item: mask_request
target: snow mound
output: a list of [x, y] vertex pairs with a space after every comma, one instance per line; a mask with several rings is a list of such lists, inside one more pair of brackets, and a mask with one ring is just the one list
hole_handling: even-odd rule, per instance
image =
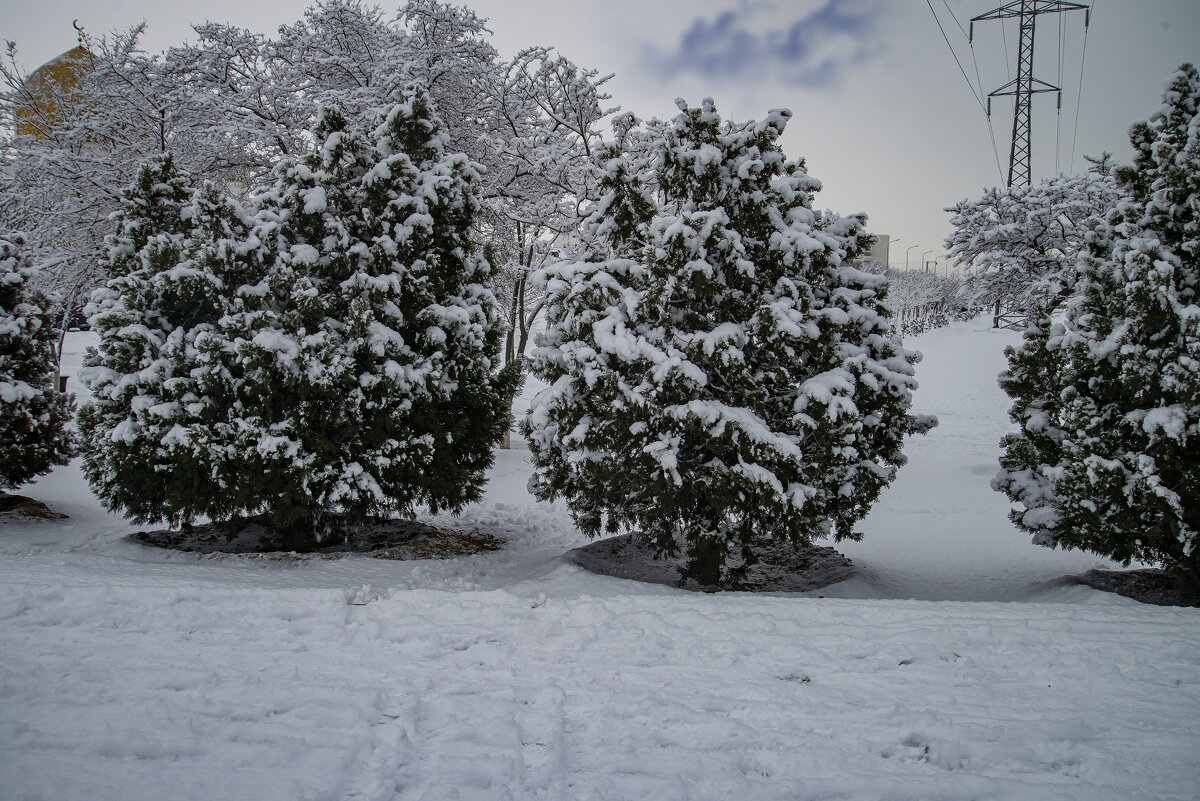
[[13, 517], [37, 518], [50, 520], [67, 518], [67, 515], [54, 511], [44, 503], [35, 499], [21, 495], [16, 495], [4, 493], [0, 493], [0, 518]]
[[[803, 546], [781, 543], [762, 547], [760, 554], [760, 562], [750, 568], [741, 590], [765, 592], [805, 592], [817, 590], [855, 576], [860, 572], [848, 558], [832, 548], [812, 545]], [[627, 534], [597, 541], [569, 552], [566, 557], [575, 564], [591, 572], [614, 577], [697, 590], [702, 589], [693, 581], [680, 583], [680, 570], [684, 563], [682, 556], [656, 559], [651, 549], [636, 542], [632, 534]]]
[[1200, 607], [1200, 599], [1191, 593], [1170, 573], [1162, 569], [1110, 570], [1092, 569], [1080, 575], [1068, 577], [1072, 581], [1092, 588], [1125, 596], [1143, 603], [1164, 606], [1189, 606]]

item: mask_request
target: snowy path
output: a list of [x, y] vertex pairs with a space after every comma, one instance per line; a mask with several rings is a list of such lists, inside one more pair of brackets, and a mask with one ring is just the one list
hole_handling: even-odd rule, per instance
[[866, 534], [862, 543], [844, 543], [838, 548], [877, 576], [874, 589], [880, 597], [938, 600], [1019, 600], [1042, 597], [1043, 584], [1063, 575], [1079, 573], [1093, 567], [1116, 568], [1110, 561], [1080, 552], [1051, 551], [1031, 544], [1029, 535], [1020, 532], [1007, 520], [1008, 500], [989, 486], [998, 469], [999, 439], [1010, 427], [1007, 414], [1011, 401], [998, 387], [996, 377], [1006, 367], [1003, 346], [1020, 344], [1018, 332], [990, 329], [990, 319], [983, 317], [914, 337], [909, 344], [925, 353], [925, 360], [916, 368], [920, 387], [913, 403], [920, 412], [938, 415], [939, 426], [926, 435], [910, 438], [904, 448], [910, 460], [859, 528]]
[[125, 542], [129, 524], [102, 511], [72, 465], [26, 490], [72, 516], [68, 521], [0, 522], [0, 799], [254, 799], [1087, 799], [1194, 799], [1200, 796], [1200, 610], [1153, 607], [1052, 579], [1103, 562], [1090, 556], [1035, 548], [1006, 522], [1004, 500], [987, 489], [1006, 403], [994, 385], [1004, 335], [970, 324], [923, 336], [919, 407], [942, 417], [942, 428], [911, 446], [912, 461], [866, 522], [864, 542], [843, 546], [871, 574], [810, 597], [696, 594], [586, 574], [560, 557], [581, 541], [562, 508], [532, 503], [524, 489], [528, 468], [521, 450], [500, 453], [486, 499], [458, 522], [509, 537], [508, 549], [467, 559], [402, 563], [353, 558], [293, 563], [174, 555]]

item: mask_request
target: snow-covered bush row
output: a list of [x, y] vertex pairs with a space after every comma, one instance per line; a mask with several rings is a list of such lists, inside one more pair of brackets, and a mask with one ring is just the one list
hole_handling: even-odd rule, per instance
[[532, 357], [532, 371], [550, 386], [536, 398], [523, 424], [536, 466], [531, 488], [539, 498], [565, 497], [580, 528], [589, 536], [631, 529], [658, 553], [686, 553], [686, 573], [704, 586], [736, 585], [760, 542], [860, 537], [853, 528], [903, 464], [903, 437], [929, 429], [936, 421], [909, 414], [917, 353], [902, 349], [883, 305], [888, 281], [852, 265], [868, 240], [861, 214], [843, 218], [814, 210], [811, 198], [820, 186], [800, 162], [787, 160], [778, 143], [791, 112], [776, 110], [761, 122], [723, 123], [709, 99], [696, 109], [679, 100], [680, 116], [640, 127], [630, 116], [618, 119], [616, 142], [605, 154], [604, 195], [588, 222], [586, 258], [552, 266], [542, 275], [549, 296], [548, 327]]
[[193, 192], [168, 155], [152, 160], [126, 192], [103, 267], [112, 277], [88, 306], [100, 343], [85, 359], [84, 379], [96, 399], [80, 412], [85, 471], [102, 502], [140, 522], [165, 520], [178, 525], [203, 515], [215, 520], [265, 513], [271, 523], [303, 540], [322, 537], [322, 518], [332, 512], [350, 520], [411, 509], [415, 504], [456, 509], [477, 498], [496, 443], [507, 428], [515, 371], [499, 369], [500, 330], [487, 261], [476, 255], [470, 235], [477, 209], [478, 165], [450, 151], [423, 89], [398, 89], [391, 108], [348, 116], [326, 109], [314, 131], [310, 156], [280, 162], [274, 185], [245, 208], [207, 183]]
[[68, 427], [74, 408], [73, 398], [57, 387], [56, 348], [60, 335], [47, 309], [47, 299], [29, 286], [32, 275], [25, 238], [20, 233], [0, 237], [0, 491], [17, 487], [34, 477], [48, 472], [53, 466], [66, 464], [74, 453], [74, 437]]
[[993, 485], [1019, 504], [1011, 518], [1043, 544], [1087, 549], [1127, 562], [1134, 559], [1172, 566], [1200, 589], [1200, 332], [1200, 73], [1186, 64], [1169, 81], [1159, 113], [1130, 129], [1136, 161], [1117, 173], [1126, 197], [1105, 214], [1094, 215], [1080, 225], [1081, 253], [1064, 269], [1078, 275], [1063, 318], [1051, 316], [1049, 304], [1036, 306], [1022, 348], [1008, 350], [1010, 365], [1000, 382], [1014, 401], [1010, 415], [1020, 430], [1004, 438], [1000, 472]]
[[105, 278], [94, 257], [115, 229], [110, 218], [147, 157], [168, 152], [182, 171], [225, 187], [244, 202], [251, 190], [270, 180], [277, 161], [306, 153], [320, 109], [333, 103], [350, 118], [389, 105], [396, 88], [413, 82], [424, 86], [435, 114], [441, 119], [448, 152], [462, 152], [484, 167], [474, 186], [483, 203], [473, 219], [473, 237], [487, 245], [498, 271], [500, 301], [514, 334], [509, 354], [519, 355], [540, 299], [526, 296], [527, 273], [574, 236], [582, 204], [595, 197], [599, 173], [591, 158], [600, 139], [594, 125], [605, 115], [604, 76], [578, 66], [547, 48], [529, 48], [507, 62], [499, 57], [484, 21], [467, 7], [431, 0], [408, 0], [394, 16], [360, 0], [320, 0], [272, 37], [212, 21], [194, 26], [193, 41], [154, 55], [139, 48], [145, 24], [98, 39], [84, 35], [85, 53], [74, 60], [76, 74], [68, 80], [28, 81], [11, 48], [0, 68], [0, 147], [13, 189], [0, 194], [0, 230], [28, 231], [34, 261], [45, 264], [36, 281], [76, 309]]
[[948, 325], [951, 319], [962, 319], [974, 316], [978, 308], [968, 304], [962, 295], [963, 284], [960, 279], [929, 272], [888, 269], [885, 274], [888, 280], [888, 291], [887, 304], [894, 314], [894, 326], [901, 334], [908, 336]]

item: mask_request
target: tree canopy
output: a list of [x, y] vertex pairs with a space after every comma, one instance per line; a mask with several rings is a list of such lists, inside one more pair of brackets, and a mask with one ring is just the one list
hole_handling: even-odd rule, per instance
[[532, 357], [532, 371], [551, 386], [536, 398], [524, 425], [536, 466], [530, 489], [543, 498], [565, 497], [580, 528], [590, 536], [629, 530], [661, 554], [685, 551], [688, 577], [708, 586], [737, 584], [763, 541], [809, 542], [817, 537], [857, 538], [853, 528], [903, 462], [903, 437], [933, 424], [908, 414], [917, 355], [900, 347], [881, 304], [887, 279], [858, 270], [850, 262], [869, 242], [862, 215], [843, 217], [813, 210], [812, 196], [821, 187], [800, 162], [787, 160], [778, 142], [791, 113], [775, 110], [759, 123], [724, 123], [709, 99], [699, 108], [680, 103], [681, 114], [670, 122], [639, 126], [631, 116], [618, 119], [616, 141], [603, 155], [605, 192], [584, 230], [590, 248], [583, 261], [554, 264], [541, 275], [549, 295], [548, 327]]

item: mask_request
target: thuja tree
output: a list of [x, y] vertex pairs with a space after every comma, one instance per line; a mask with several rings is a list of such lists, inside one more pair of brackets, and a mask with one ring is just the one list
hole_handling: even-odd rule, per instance
[[262, 283], [241, 293], [262, 298], [223, 320], [224, 334], [236, 354], [236, 372], [244, 377], [234, 415], [237, 453], [242, 454], [241, 505], [266, 512], [272, 524], [302, 539], [321, 540], [331, 515], [349, 521], [413, 510], [416, 504], [453, 511], [478, 498], [497, 443], [508, 428], [516, 373], [499, 369], [501, 328], [489, 282], [491, 267], [473, 246], [469, 233], [477, 210], [475, 166], [462, 154], [446, 152], [444, 136], [423, 92], [408, 88], [391, 107], [352, 119], [333, 109], [325, 111], [314, 131], [315, 148], [309, 157], [281, 164], [275, 186], [258, 200], [260, 219], [249, 243], [269, 265]]
[[74, 452], [74, 438], [68, 426], [74, 407], [73, 398], [56, 387], [56, 345], [60, 334], [50, 316], [45, 298], [28, 287], [33, 271], [28, 261], [25, 239], [20, 233], [0, 237], [0, 490], [13, 489], [59, 465], [66, 464]]
[[813, 194], [820, 186], [800, 162], [788, 161], [777, 143], [790, 113], [776, 110], [760, 123], [724, 124], [708, 99], [700, 109], [681, 104], [676, 120], [636, 132], [623, 123], [617, 143], [606, 155], [605, 195], [588, 224], [594, 244], [590, 260], [547, 269], [548, 327], [532, 359], [531, 370], [551, 386], [536, 399], [523, 425], [536, 467], [530, 488], [541, 498], [565, 497], [580, 528], [589, 536], [630, 530], [659, 555], [685, 552], [685, 577], [705, 586], [737, 586], [761, 544], [774, 541], [809, 542], [820, 537], [859, 538], [853, 527], [897, 473], [904, 436], [935, 423], [909, 414], [917, 354], [901, 349], [881, 304], [887, 279], [857, 270], [850, 262], [869, 243], [861, 214], [842, 218], [812, 209]]
[[138, 522], [167, 521], [180, 524], [200, 515], [219, 518], [230, 510], [229, 471], [218, 430], [230, 398], [212, 378], [227, 375], [219, 354], [208, 350], [218, 322], [230, 307], [227, 289], [238, 287], [238, 272], [225, 267], [232, 260], [219, 258], [241, 240], [250, 220], [209, 183], [195, 193], [187, 176], [179, 174], [170, 155], [160, 155], [146, 163], [123, 195], [115, 234], [99, 263], [110, 279], [94, 293], [88, 311], [99, 342], [85, 357], [82, 377], [94, 397], [79, 413], [85, 473], [98, 496], [110, 509], [122, 511]]
[[323, 538], [330, 520], [351, 521], [411, 510], [417, 504], [454, 510], [479, 497], [493, 447], [507, 428], [516, 371], [498, 369], [500, 336], [488, 262], [477, 255], [469, 235], [476, 207], [474, 166], [461, 154], [450, 154], [423, 93], [406, 89], [393, 106], [351, 119], [335, 110], [326, 111], [313, 133], [315, 148], [307, 158], [281, 162], [274, 187], [257, 196], [251, 215], [208, 184], [193, 194], [165, 156], [147, 166], [124, 198], [119, 234], [111, 241], [105, 266], [112, 277], [92, 301], [93, 321], [101, 343], [87, 358], [87, 380], [97, 400], [81, 414], [88, 477], [105, 503], [141, 522], [164, 520], [176, 524], [204, 516], [217, 521], [259, 515], [300, 547]]
[[1200, 459], [1200, 235], [1200, 75], [1187, 64], [1170, 79], [1159, 113], [1130, 130], [1136, 156], [1134, 166], [1117, 171], [1131, 198], [1088, 225], [1088, 253], [1077, 263], [1080, 280], [1061, 323], [1043, 313], [1026, 332], [1022, 347], [1008, 350], [1010, 364], [1000, 383], [1014, 401], [1010, 415], [1020, 430], [1003, 438], [1001, 469], [993, 485], [1017, 504], [1011, 518], [1039, 544], [1089, 550], [1127, 563], [1137, 560], [1168, 566], [1200, 591]]

